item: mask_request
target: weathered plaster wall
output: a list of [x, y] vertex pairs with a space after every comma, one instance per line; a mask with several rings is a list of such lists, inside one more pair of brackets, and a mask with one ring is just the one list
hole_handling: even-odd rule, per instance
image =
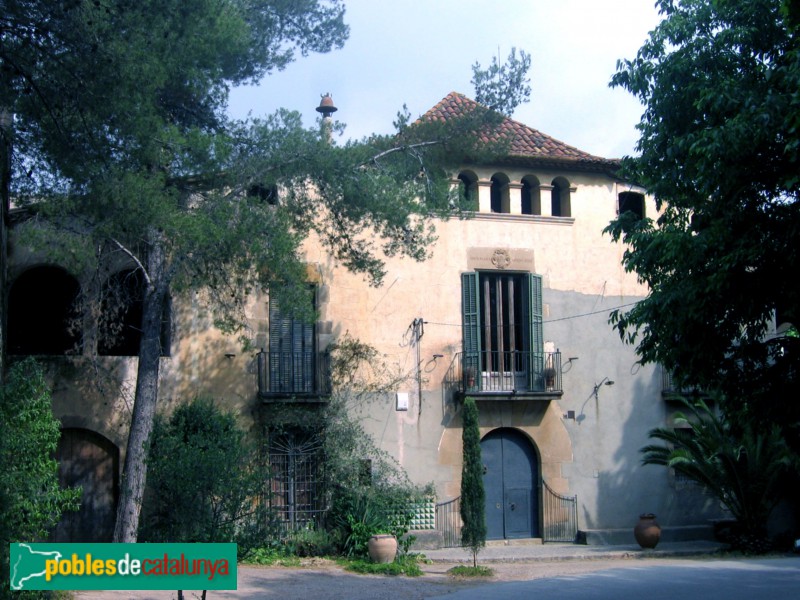
[[[476, 269], [476, 258], [497, 248], [524, 259], [526, 268], [543, 276], [544, 338], [562, 352], [563, 397], [556, 401], [483, 401], [479, 403], [481, 434], [502, 426], [519, 429], [535, 444], [543, 478], [558, 492], [578, 495], [580, 528], [589, 529], [629, 528], [640, 512], [653, 511], [664, 525], [686, 525], [716, 514], [716, 505], [691, 487], [680, 489], [664, 468], [640, 467], [638, 449], [647, 442], [647, 430], [666, 424], [667, 413], [656, 368], [637, 366], [633, 349], [623, 344], [607, 322], [609, 311], [638, 301], [647, 290], [620, 266], [624, 248], [601, 233], [615, 216], [617, 194], [627, 189], [604, 175], [536, 171], [542, 184], [564, 175], [572, 186], [570, 218], [539, 217], [514, 214], [481, 214], [469, 219], [438, 223], [438, 240], [424, 264], [394, 257], [388, 261], [383, 285], [371, 289], [363, 279], [335, 265], [330, 257], [312, 238], [305, 247], [311, 278], [318, 284], [320, 305], [319, 342], [323, 348], [346, 333], [375, 347], [394, 371], [405, 375], [396, 388], [352, 410], [370, 435], [405, 467], [416, 483], [434, 482], [439, 501], [459, 496], [462, 454], [460, 406], [443, 392], [443, 380], [456, 354], [461, 351], [461, 273]], [[174, 326], [171, 356], [162, 359], [160, 405], [166, 410], [179, 400], [208, 395], [239, 414], [242, 424], [259, 436], [258, 416], [271, 408], [257, 399], [255, 353], [242, 351], [239, 341], [216, 330], [200, 293], [172, 299]], [[92, 364], [87, 358], [48, 358], [54, 388], [54, 408], [66, 426], [93, 429], [113, 441], [124, 452], [135, 381], [135, 358], [103, 358]], [[267, 297], [257, 296], [248, 307], [249, 336], [256, 348], [265, 346], [268, 327]], [[489, 168], [475, 171], [483, 182], [501, 170], [515, 183], [529, 171]], [[12, 276], [37, 263], [38, 257], [17, 249]], [[426, 321], [418, 349], [414, 344], [410, 326], [417, 317]], [[395, 410], [395, 392], [409, 393], [408, 411]], [[648, 199], [647, 215], [655, 215], [653, 203]], [[599, 385], [612, 379], [614, 386]], [[564, 418], [572, 410], [576, 418]]]

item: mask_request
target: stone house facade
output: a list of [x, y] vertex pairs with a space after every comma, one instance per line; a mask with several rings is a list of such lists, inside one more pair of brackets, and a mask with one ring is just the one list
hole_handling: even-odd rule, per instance
[[[432, 483], [440, 504], [459, 496], [461, 465], [461, 402], [467, 393], [478, 400], [486, 480], [489, 539], [548, 538], [548, 526], [564, 520], [549, 508], [550, 498], [568, 498], [579, 529], [590, 543], [629, 542], [639, 513], [657, 513], [666, 538], [708, 536], [710, 519], [722, 515], [716, 501], [662, 468], [640, 466], [639, 449], [647, 443], [650, 428], [672, 424], [669, 383], [657, 367], [638, 365], [633, 347], [623, 344], [608, 322], [610, 311], [630, 306], [645, 296], [648, 290], [621, 266], [623, 245], [612, 243], [602, 230], [620, 211], [633, 211], [643, 218], [655, 215], [655, 205], [643, 190], [617, 177], [618, 161], [593, 156], [508, 118], [496, 130], [512, 139], [508, 156], [494, 164], [460, 165], [452, 180], [477, 202], [473, 217], [437, 222], [438, 240], [425, 263], [389, 258], [383, 286], [374, 289], [339, 265], [311, 238], [305, 249], [319, 320], [312, 324], [287, 319], [266, 295], [253, 298], [248, 313], [257, 354], [243, 352], [237, 341], [218, 332], [196, 296], [173, 299], [171, 314], [165, 317], [160, 392], [162, 407], [202, 394], [236, 410], [253, 435], [262, 435], [264, 416], [282, 405], [324, 403], [329, 391], [326, 348], [346, 335], [373, 346], [401, 377], [393, 389], [372, 395], [356, 415], [378, 446], [396, 458], [416, 484]], [[91, 491], [86, 510], [65, 526], [64, 537], [110, 538], [135, 378], [135, 310], [128, 312], [127, 333], [113, 346], [98, 344], [88, 317], [83, 330], [65, 329], [79, 290], [99, 283], [62, 265], [46, 264], [16, 241], [13, 226], [9, 234], [6, 350], [9, 356], [43, 355], [54, 385], [54, 410], [65, 428], [60, 451], [66, 481], [82, 483]], [[451, 92], [426, 116], [447, 119], [475, 106], [467, 97]], [[136, 272], [123, 265], [107, 277], [124, 278], [135, 290]]]

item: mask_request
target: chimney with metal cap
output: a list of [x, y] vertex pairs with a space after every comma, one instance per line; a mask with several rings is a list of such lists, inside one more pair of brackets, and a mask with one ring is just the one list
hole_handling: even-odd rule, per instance
[[322, 114], [322, 133], [326, 142], [331, 145], [332, 141], [332, 123], [331, 114], [338, 110], [334, 104], [330, 93], [327, 93], [323, 95], [322, 94], [320, 103], [316, 110]]

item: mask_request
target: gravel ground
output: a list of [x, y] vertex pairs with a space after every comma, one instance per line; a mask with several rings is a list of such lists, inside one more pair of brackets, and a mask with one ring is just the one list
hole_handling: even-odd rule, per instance
[[[424, 576], [420, 577], [397, 577], [360, 575], [347, 572], [332, 562], [313, 558], [300, 567], [240, 567], [238, 571], [238, 591], [210, 591], [207, 596], [208, 600], [243, 598], [262, 600], [280, 599], [285, 600], [345, 599], [352, 600], [414, 600], [434, 597], [453, 592], [463, 588], [481, 585], [489, 581], [512, 581], [576, 575], [612, 568], [631, 567], [643, 567], [647, 562], [656, 561], [661, 565], [680, 563], [682, 559], [611, 559], [494, 563], [489, 565], [495, 573], [491, 578], [476, 580], [456, 579], [446, 573], [455, 564], [439, 563], [423, 565]], [[76, 600], [110, 600], [114, 599], [133, 600], [169, 600], [178, 598], [176, 592], [131, 591], [75, 592]], [[185, 592], [186, 599], [200, 598], [200, 592]]]

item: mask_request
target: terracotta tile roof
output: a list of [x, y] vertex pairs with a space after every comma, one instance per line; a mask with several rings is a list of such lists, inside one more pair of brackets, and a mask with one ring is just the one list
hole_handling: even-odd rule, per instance
[[[564, 143], [523, 124], [504, 116], [498, 125], [481, 134], [481, 140], [487, 143], [511, 140], [507, 158], [513, 162], [541, 162], [567, 164], [574, 166], [618, 168], [620, 164], [618, 160], [595, 156]], [[451, 92], [437, 104], [423, 115], [419, 120], [426, 121], [444, 121], [462, 116], [482, 106], [477, 102], [457, 92]]]

